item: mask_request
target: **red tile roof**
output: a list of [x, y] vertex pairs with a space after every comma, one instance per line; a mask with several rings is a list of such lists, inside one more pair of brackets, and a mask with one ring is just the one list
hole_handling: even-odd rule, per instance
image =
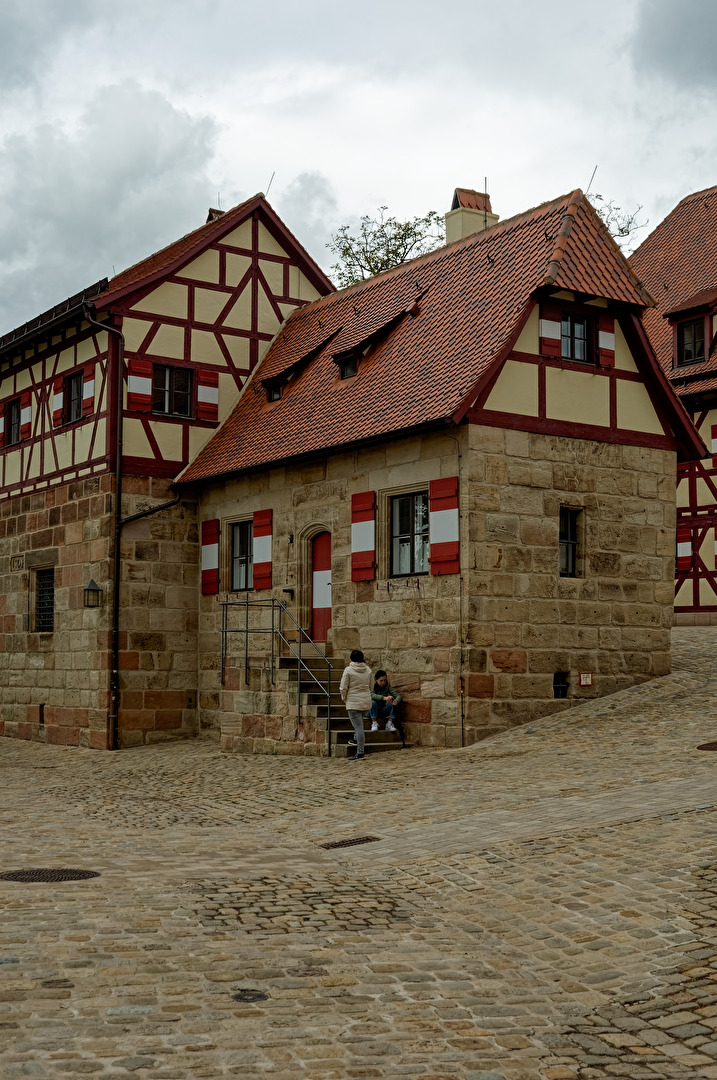
[[490, 197], [487, 193], [477, 191], [472, 189], [456, 188], [451, 206], [451, 210], [462, 208], [473, 209], [490, 213], [492, 212]]
[[107, 292], [97, 302], [98, 309], [103, 310], [127, 294], [165, 276], [181, 266], [205, 249], [209, 244], [236, 228], [255, 211], [259, 210], [266, 224], [288, 243], [289, 254], [292, 247], [300, 256], [304, 269], [320, 292], [334, 291], [334, 286], [274, 211], [261, 192], [224, 213], [210, 209], [207, 223], [110, 279]]
[[[642, 306], [649, 300], [594, 210], [579, 190], [296, 310], [285, 324], [229, 418], [181, 476], [182, 483], [257, 467], [265, 464], [451, 419], [469, 390], [497, 356], [535, 290], [547, 285]], [[356, 377], [341, 380], [333, 356], [350, 349], [370, 345]], [[268, 405], [261, 381], [279, 378], [293, 372], [279, 401]]]
[[[669, 376], [673, 377], [673, 329], [664, 315], [711, 301], [698, 296], [714, 291], [717, 286], [717, 186], [686, 196], [629, 258], [630, 265], [655, 298], [656, 306], [644, 313], [643, 320], [652, 346], [663, 369]], [[713, 350], [711, 357], [704, 364], [690, 365], [688, 374], [698, 376], [717, 370], [717, 351]], [[685, 369], [674, 371], [674, 379], [685, 379]]]

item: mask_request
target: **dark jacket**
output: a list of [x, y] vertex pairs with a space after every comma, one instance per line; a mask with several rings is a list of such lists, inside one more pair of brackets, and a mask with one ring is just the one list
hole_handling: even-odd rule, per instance
[[401, 703], [402, 699], [401, 693], [388, 682], [385, 687], [380, 687], [375, 681], [371, 696], [373, 701], [382, 704], [386, 696], [392, 696], [395, 700], [397, 705]]

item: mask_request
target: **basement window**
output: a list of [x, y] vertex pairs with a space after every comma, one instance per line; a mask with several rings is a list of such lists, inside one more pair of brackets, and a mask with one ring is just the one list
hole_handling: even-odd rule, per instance
[[555, 672], [553, 678], [553, 694], [554, 698], [559, 699], [567, 698], [569, 686], [569, 672]]

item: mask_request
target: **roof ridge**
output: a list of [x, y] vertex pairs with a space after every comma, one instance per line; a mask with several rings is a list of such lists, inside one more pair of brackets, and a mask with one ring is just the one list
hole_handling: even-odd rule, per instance
[[205, 222], [201, 225], [177, 238], [155, 251], [124, 268], [109, 281], [109, 287], [108, 291], [112, 291], [112, 284], [151, 259], [154, 259], [176, 246], [181, 244], [190, 238], [205, 231], [220, 231], [219, 222], [226, 224], [227, 219], [256, 199], [265, 199], [264, 193], [259, 192], [226, 211], [221, 217]]
[[309, 308], [313, 310], [317, 307], [346, 296], [352, 291], [370, 287], [371, 284], [386, 280], [390, 276], [396, 276], [423, 261], [428, 262], [444, 257], [450, 252], [462, 245], [467, 247], [508, 231], [549, 207], [553, 207], [569, 198], [573, 192], [548, 200], [529, 209], [497, 222], [488, 228], [450, 242], [376, 274], [319, 298], [292, 313], [285, 324], [286, 327], [298, 315]]

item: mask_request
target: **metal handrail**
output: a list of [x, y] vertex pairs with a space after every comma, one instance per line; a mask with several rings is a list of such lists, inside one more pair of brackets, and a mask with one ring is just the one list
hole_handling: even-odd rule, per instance
[[[249, 635], [254, 634], [270, 634], [270, 667], [271, 683], [275, 686], [275, 675], [277, 650], [276, 646], [277, 640], [297, 662], [297, 719], [301, 723], [301, 689], [302, 673], [309, 676], [326, 698], [327, 710], [327, 738], [328, 756], [331, 756], [331, 676], [333, 667], [325, 655], [288, 609], [285, 603], [275, 598], [263, 600], [250, 600], [247, 596], [244, 600], [222, 601], [222, 626], [221, 685], [225, 686], [225, 672], [229, 635], [242, 634], [244, 638], [244, 682], [249, 683]], [[302, 658], [302, 647], [304, 643], [311, 647], [319, 659], [326, 664], [326, 686]], [[250, 608], [265, 610], [271, 609], [271, 627], [249, 627], [249, 612]], [[233, 628], [229, 626], [229, 608], [244, 608], [244, 628]], [[286, 617], [298, 635], [298, 653], [294, 647], [294, 642], [286, 636], [283, 625]]]

